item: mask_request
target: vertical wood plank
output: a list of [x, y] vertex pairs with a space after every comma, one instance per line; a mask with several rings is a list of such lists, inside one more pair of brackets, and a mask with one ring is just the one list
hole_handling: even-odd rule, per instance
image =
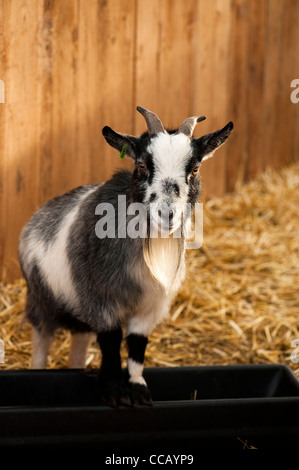
[[[291, 73], [292, 79], [299, 79], [299, 67], [298, 60], [299, 52], [298, 54], [299, 44], [299, 2], [295, 0], [292, 3], [292, 32], [293, 30], [292, 47], [293, 56], [292, 63], [292, 69]], [[291, 160], [294, 162], [299, 160], [299, 131], [298, 133], [299, 125], [299, 103], [292, 103], [292, 126], [291, 128], [292, 144]], [[291, 88], [291, 92], [295, 89]]]
[[179, 0], [164, 0], [161, 5], [161, 14], [162, 22], [161, 37], [160, 88], [160, 103], [163, 103], [163, 119], [166, 125], [171, 128], [176, 128], [187, 117], [192, 113], [192, 93], [194, 77], [192, 73], [192, 43], [195, 24], [194, 11], [197, 3], [193, 0], [186, 0], [183, 2]]
[[[100, 98], [104, 91], [100, 78], [100, 70], [102, 58], [99, 53], [100, 41], [106, 41], [106, 38], [99, 39], [103, 32], [98, 29], [98, 4], [97, 0], [89, 0], [88, 9], [84, 8], [84, 2], [79, 0], [78, 45], [78, 61], [77, 65], [78, 83], [77, 95], [76, 100], [77, 104], [78, 148], [80, 153], [79, 158], [84, 168], [81, 173], [83, 182], [90, 182], [92, 175], [92, 166], [91, 161], [97, 158], [101, 160], [106, 156], [106, 148], [101, 149], [102, 143], [100, 133], [101, 117], [99, 109]], [[99, 176], [105, 177], [105, 170]]]
[[[227, 66], [229, 55], [229, 38], [231, 15], [229, 2], [223, 2], [215, 0], [208, 2], [200, 2], [196, 11], [197, 21], [193, 44], [194, 68], [194, 74], [196, 78], [196, 83], [194, 87], [193, 98], [199, 113], [207, 115], [207, 119], [197, 127], [195, 134], [201, 135], [221, 128], [230, 120], [228, 116], [227, 91], [228, 70]], [[226, 154], [228, 150], [224, 147], [217, 152], [213, 158], [204, 163], [201, 172], [204, 193], [203, 198], [207, 194], [219, 196], [225, 191]]]
[[120, 4], [117, 0], [105, 1], [90, 1], [88, 10], [85, 1], [80, 0], [79, 46], [78, 71], [79, 76], [78, 83], [79, 92], [78, 97], [78, 143], [81, 153], [82, 161], [88, 162], [89, 167], [88, 182], [94, 182], [107, 179], [115, 169], [129, 166], [131, 162], [126, 159], [121, 162], [115, 150], [109, 147], [102, 136], [101, 131], [105, 125], [109, 125], [117, 131], [132, 134], [134, 126], [134, 112], [133, 97], [135, 40], [135, 14], [136, 7], [135, 0], [123, 0]]
[[233, 191], [237, 182], [243, 184], [245, 177], [245, 172], [248, 156], [248, 65], [248, 32], [249, 28], [248, 7], [248, 2], [245, 0], [233, 0], [231, 4], [231, 26], [230, 31], [228, 69], [228, 90], [227, 95], [228, 105], [227, 118], [234, 122], [234, 130], [229, 139], [227, 152], [226, 179], [225, 191]]
[[3, 39], [5, 54], [5, 66], [6, 102], [2, 109], [4, 117], [4, 142], [2, 158], [3, 195], [2, 202], [2, 229], [4, 233], [2, 244], [3, 254], [2, 277], [4, 282], [12, 279], [19, 274], [17, 251], [19, 234], [24, 221], [32, 214], [32, 208], [36, 207], [37, 200], [38, 180], [37, 175], [38, 167], [36, 146], [38, 121], [36, 102], [37, 102], [37, 70], [36, 49], [37, 27], [39, 20], [39, 3], [34, 0], [29, 3], [25, 0], [21, 0], [17, 2], [6, 2], [2, 5], [3, 11]]
[[275, 166], [277, 151], [277, 145], [275, 131], [276, 123], [279, 118], [277, 114], [277, 104], [280, 99], [280, 75], [282, 47], [281, 41], [282, 39], [282, 19], [284, 15], [285, 4], [279, 0], [267, 1], [266, 8], [265, 52], [264, 73], [264, 83], [262, 101], [263, 105], [259, 119], [259, 126], [264, 134], [267, 133], [267, 138], [261, 139], [257, 143], [256, 153], [252, 167], [255, 166], [255, 172], [259, 170], [256, 167], [256, 156], [259, 155], [259, 159], [263, 168], [269, 165]]
[[[194, 0], [188, 0], [184, 2], [177, 0], [154, 1], [138, 0], [136, 75], [136, 103], [153, 110], [161, 119], [165, 127], [172, 128], [180, 125], [181, 121], [192, 114], [193, 105], [192, 92], [194, 82], [192, 56], [192, 44], [195, 21], [194, 11], [198, 2]], [[137, 119], [137, 130], [144, 129], [140, 124], [140, 119]]]
[[248, 74], [248, 131], [249, 135], [248, 148], [247, 180], [253, 178], [257, 173], [261, 171], [264, 165], [264, 130], [261, 125], [261, 117], [263, 113], [263, 93], [265, 84], [264, 79], [265, 47], [265, 29], [266, 7], [266, 0], [259, 1], [254, 0], [248, 3], [249, 19], [250, 31], [249, 29], [248, 55], [249, 59]]
[[[211, 121], [211, 131], [216, 130], [221, 128], [229, 122], [231, 118], [228, 114], [228, 102], [227, 97], [229, 69], [228, 69], [230, 49], [229, 39], [231, 20], [231, 12], [230, 3], [219, 0], [215, 0], [214, 24], [213, 31], [214, 36], [212, 46], [212, 77], [211, 104], [212, 108]], [[210, 194], [217, 196], [222, 195], [226, 190], [226, 169], [229, 165], [228, 158], [228, 148], [226, 144], [218, 150], [214, 157], [206, 162], [207, 179], [205, 185]]]
[[146, 124], [142, 116], [136, 112], [136, 106], [141, 106], [154, 112], [159, 115], [162, 120], [164, 118], [163, 101], [161, 97], [160, 83], [162, 21], [160, 8], [161, 2], [158, 0], [138, 0], [137, 4], [136, 39], [135, 37], [136, 45], [134, 89], [134, 104], [133, 108], [134, 114], [134, 132], [137, 136], [146, 130]]
[[40, 183], [39, 184], [38, 204], [41, 205], [49, 199], [54, 193], [52, 174], [52, 164], [53, 150], [52, 146], [53, 134], [53, 110], [52, 106], [53, 100], [53, 28], [53, 16], [54, 0], [41, 1], [41, 15], [38, 32], [39, 40], [37, 44], [37, 54], [39, 67], [38, 84], [38, 102], [39, 124], [38, 154]]
[[[4, 133], [5, 125], [5, 103], [0, 103], [0, 281], [3, 277], [3, 262], [4, 240], [5, 235], [4, 224], [4, 207], [3, 203], [4, 197], [4, 142], [5, 131]], [[6, 74], [5, 57], [6, 59], [4, 44], [4, 24], [3, 17], [4, 9], [3, 0], [0, 0], [0, 79], [3, 80], [5, 87], [6, 79]]]
[[281, 18], [282, 26], [281, 51], [280, 62], [279, 85], [279, 96], [278, 105], [276, 109], [275, 136], [276, 146], [275, 159], [272, 164], [277, 168], [287, 165], [293, 161], [293, 135], [298, 135], [298, 130], [294, 126], [294, 106], [290, 99], [290, 84], [293, 78], [299, 78], [298, 75], [298, 43], [296, 44], [298, 25], [296, 18], [298, 22], [298, 12], [296, 16], [296, 8], [293, 0], [287, 0], [284, 4], [284, 13]]
[[40, 74], [41, 101], [39, 106], [40, 112], [40, 168], [41, 180], [47, 183], [40, 186], [40, 201], [44, 202], [54, 196], [70, 189], [79, 182], [80, 168], [78, 167], [77, 148], [77, 111], [76, 107], [77, 85], [77, 77], [76, 72], [78, 8], [76, 1], [63, 0], [59, 2], [50, 0], [46, 0], [44, 4], [41, 37], [41, 47], [40, 54], [43, 67]]

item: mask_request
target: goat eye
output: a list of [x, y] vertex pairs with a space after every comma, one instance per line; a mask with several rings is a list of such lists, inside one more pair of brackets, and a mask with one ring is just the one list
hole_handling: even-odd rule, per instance
[[138, 169], [143, 172], [146, 171], [147, 167], [146, 166], [143, 162], [138, 162], [137, 165]]
[[197, 167], [192, 170], [192, 175], [195, 176], [198, 174], [199, 168], [200, 167]]

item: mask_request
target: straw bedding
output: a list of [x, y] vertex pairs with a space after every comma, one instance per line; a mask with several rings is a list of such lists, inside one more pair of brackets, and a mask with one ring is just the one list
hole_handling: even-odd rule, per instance
[[[292, 340], [299, 339], [299, 180], [299, 163], [278, 172], [270, 169], [248, 184], [221, 198], [214, 198], [204, 202], [204, 234], [203, 245], [200, 249], [187, 251], [187, 277], [172, 306], [169, 319], [155, 329], [149, 340], [145, 362], [146, 366], [207, 365], [225, 364], [274, 363], [288, 364], [299, 377], [299, 364], [291, 360], [291, 354], [295, 348], [291, 346]], [[5, 363], [0, 365], [2, 369], [30, 368], [31, 344], [31, 329], [24, 317], [24, 308], [26, 287], [24, 281], [20, 280], [12, 284], [0, 286], [0, 335], [5, 345]], [[70, 337], [67, 332], [59, 331], [51, 348], [48, 362], [49, 368], [63, 368], [67, 366]], [[87, 367], [100, 367], [100, 353], [96, 344], [92, 342], [88, 351]], [[122, 356], [125, 364], [126, 350], [123, 345]]]

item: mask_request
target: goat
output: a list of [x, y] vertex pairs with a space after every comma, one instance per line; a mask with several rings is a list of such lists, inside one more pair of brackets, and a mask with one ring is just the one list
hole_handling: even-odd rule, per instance
[[[123, 170], [116, 172], [108, 182], [81, 186], [51, 200], [36, 212], [21, 232], [19, 247], [19, 257], [21, 269], [27, 284], [26, 314], [33, 327], [33, 345], [32, 368], [45, 368], [48, 349], [56, 329], [65, 328], [71, 331], [70, 367], [81, 368], [85, 366], [85, 357], [90, 335], [95, 334], [102, 353], [99, 375], [100, 397], [111, 406], [125, 405], [152, 404], [151, 393], [143, 377], [144, 357], [148, 338], [155, 326], [166, 317], [172, 300], [177, 292], [185, 275], [185, 249], [184, 230], [181, 237], [174, 237], [174, 230], [191, 219], [191, 211], [183, 218], [172, 209], [176, 203], [189, 204], [193, 210], [201, 192], [199, 169], [201, 162], [210, 157], [227, 139], [233, 128], [232, 121], [221, 129], [199, 138], [192, 138], [195, 125], [206, 117], [198, 116], [187, 118], [177, 130], [166, 131], [157, 115], [141, 107], [136, 107], [147, 122], [148, 130], [138, 137], [118, 133], [106, 126], [102, 131], [104, 137], [111, 146], [134, 160], [134, 171]], [[156, 218], [156, 227], [159, 233], [156, 238], [150, 236], [147, 230], [145, 237], [97, 237], [95, 228], [99, 220], [96, 209], [101, 204], [109, 203], [113, 208], [114, 224], [118, 219], [118, 198], [122, 194], [126, 199], [126, 209], [132, 203], [142, 203], [150, 220], [150, 206], [153, 202], [159, 207], [166, 206], [169, 210], [166, 217], [160, 209]], [[121, 365], [120, 349], [123, 331], [125, 327], [128, 352], [127, 368], [124, 374]], [[170, 229], [168, 239], [161, 236], [165, 226]], [[125, 219], [126, 226], [131, 219], [128, 214]]]

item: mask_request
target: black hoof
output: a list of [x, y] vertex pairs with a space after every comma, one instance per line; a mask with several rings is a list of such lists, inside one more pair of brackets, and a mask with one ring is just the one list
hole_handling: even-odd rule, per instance
[[129, 384], [130, 390], [130, 394], [132, 405], [133, 407], [137, 407], [140, 405], [144, 405], [153, 406], [153, 403], [150, 390], [147, 386], [136, 383], [131, 383]]
[[99, 378], [99, 392], [100, 400], [109, 406], [117, 408], [121, 405], [132, 406], [130, 395], [130, 390], [125, 379], [123, 375], [111, 378], [112, 377], [107, 377], [103, 374], [100, 373]]

